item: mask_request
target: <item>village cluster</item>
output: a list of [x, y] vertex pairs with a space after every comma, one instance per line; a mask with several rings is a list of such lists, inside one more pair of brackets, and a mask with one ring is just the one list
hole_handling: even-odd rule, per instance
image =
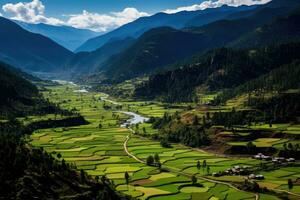
[[[224, 171], [216, 172], [211, 174], [215, 177], [226, 176], [230, 175], [231, 176], [238, 176], [242, 175], [246, 176], [250, 179], [262, 180], [266, 178], [263, 175], [259, 174], [254, 174], [250, 167], [248, 166], [239, 166], [237, 165]], [[287, 165], [291, 163], [295, 162], [295, 158], [274, 157], [269, 156], [259, 153], [258, 154], [253, 156], [254, 159], [262, 160], [267, 161], [272, 161], [274, 164]]]
[[273, 163], [282, 164], [287, 164], [295, 162], [295, 158], [291, 158], [279, 157], [275, 157], [267, 156], [261, 153], [257, 153], [259, 154], [253, 156], [254, 159], [269, 161], [272, 161]]

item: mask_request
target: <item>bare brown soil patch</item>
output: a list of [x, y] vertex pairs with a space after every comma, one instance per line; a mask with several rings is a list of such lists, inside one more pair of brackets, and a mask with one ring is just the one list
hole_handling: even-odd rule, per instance
[[137, 186], [138, 185], [142, 186], [143, 185], [148, 184], [154, 182], [152, 180], [148, 179], [140, 179], [142, 180], [138, 180], [131, 183], [131, 185]]

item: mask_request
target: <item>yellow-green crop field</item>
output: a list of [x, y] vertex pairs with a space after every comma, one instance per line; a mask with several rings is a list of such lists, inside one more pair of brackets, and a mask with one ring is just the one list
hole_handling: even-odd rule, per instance
[[[101, 100], [101, 94], [90, 92], [85, 93], [75, 92], [79, 87], [71, 85], [61, 85], [47, 88], [52, 92], [45, 91], [43, 96], [58, 104], [65, 109], [76, 109], [91, 124], [73, 127], [63, 128], [42, 129], [34, 132], [31, 137], [31, 145], [38, 147], [43, 147], [47, 152], [61, 155], [64, 160], [77, 166], [78, 170], [82, 169], [92, 176], [100, 176], [104, 175], [112, 181], [119, 192], [141, 199], [161, 200], [168, 199], [182, 200], [187, 199], [215, 200], [220, 199], [232, 200], [243, 199], [248, 200], [256, 198], [254, 193], [242, 191], [233, 187], [231, 183], [244, 181], [244, 177], [225, 177], [221, 180], [207, 175], [207, 171], [202, 169], [198, 170], [196, 166], [197, 161], [207, 160], [211, 173], [223, 170], [235, 165], [246, 166], [253, 166], [258, 165], [260, 161], [247, 158], [232, 158], [219, 156], [199, 150], [189, 148], [179, 144], [172, 144], [172, 148], [162, 148], [159, 142], [133, 135], [125, 128], [120, 127], [120, 121], [125, 120], [129, 117], [114, 111], [114, 104]], [[286, 167], [277, 171], [265, 172], [266, 180], [259, 182], [267, 188], [287, 190], [287, 177], [300, 178], [300, 170], [295, 167]], [[166, 112], [174, 112], [179, 109], [166, 109], [160, 103], [134, 102], [122, 102], [122, 109], [134, 111], [146, 116], [161, 116]], [[150, 155], [158, 154], [164, 170], [160, 171], [157, 167], [149, 166], [127, 155], [124, 145], [127, 136], [131, 136], [126, 146], [129, 152], [143, 161]], [[196, 175], [198, 182], [204, 187], [191, 186], [191, 175]], [[259, 199], [278, 199], [273, 195], [261, 194]], [[129, 173], [131, 182], [127, 186], [124, 176], [125, 171]], [[145, 126], [148, 132], [155, 131], [147, 124], [140, 124], [141, 127]], [[300, 186], [295, 186], [292, 192], [300, 194]], [[103, 104], [110, 105], [112, 109], [104, 109]], [[257, 141], [263, 144], [277, 141]]]

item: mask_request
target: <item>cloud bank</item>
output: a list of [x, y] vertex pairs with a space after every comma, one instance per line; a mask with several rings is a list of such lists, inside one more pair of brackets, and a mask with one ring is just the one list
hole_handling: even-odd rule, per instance
[[135, 20], [138, 18], [145, 16], [149, 16], [149, 14], [144, 12], [139, 12], [137, 9], [133, 8], [125, 8], [123, 11], [119, 12], [112, 12], [109, 14], [105, 14], [91, 13], [85, 10], [80, 14], [78, 14], [70, 15], [70, 17], [67, 22], [67, 24], [77, 28], [82, 28], [89, 29], [100, 32], [104, 32], [118, 27]]
[[64, 22], [58, 19], [50, 17], [50, 18], [44, 16], [45, 7], [40, 0], [33, 0], [32, 2], [26, 3], [20, 2], [15, 4], [9, 3], [2, 6], [3, 11], [12, 15], [11, 19], [23, 21], [30, 23], [44, 23], [54, 25], [60, 25], [64, 24]]
[[[0, 16], [8, 14], [11, 19], [22, 21], [30, 23], [43, 23], [53, 25], [64, 25], [71, 26], [77, 28], [89, 29], [94, 31], [101, 32], [106, 32], [121, 26], [125, 24], [133, 21], [141, 17], [148, 16], [150, 15], [148, 13], [139, 11], [135, 8], [125, 8], [124, 10], [117, 12], [111, 12], [106, 14], [94, 13], [84, 10], [78, 14], [67, 15], [65, 20], [63, 20], [51, 17], [47, 17], [45, 14], [45, 7], [41, 0], [33, 0], [30, 2], [9, 3], [2, 6], [3, 14], [0, 13]], [[162, 12], [169, 13], [174, 13], [182, 11], [189, 11], [202, 10], [208, 8], [215, 8], [224, 5], [236, 6], [245, 5], [264, 4], [272, 0], [208, 0], [199, 4], [191, 5], [192, 6], [179, 7], [175, 9], [169, 9]]]
[[171, 14], [183, 11], [190, 11], [203, 10], [209, 8], [214, 8], [219, 7], [225, 5], [233, 6], [250, 5], [264, 4], [269, 2], [272, 0], [207, 0], [209, 1], [205, 1], [199, 4], [195, 4], [190, 6], [180, 7], [179, 7], [175, 9], [168, 9], [164, 11], [163, 12]]
[[66, 25], [71, 26], [76, 28], [80, 28], [89, 29], [94, 31], [103, 32], [108, 31], [133, 21], [140, 17], [149, 16], [149, 14], [145, 12], [141, 12], [134, 8], [126, 8], [119, 12], [113, 12], [106, 14], [92, 13], [84, 10], [79, 14], [67, 15], [68, 19], [64, 21], [59, 19], [45, 16], [45, 7], [40, 0], [32, 0], [32, 2], [20, 2], [15, 4], [9, 3], [2, 6], [2, 10], [7, 14], [11, 15], [11, 19], [17, 20], [29, 23], [43, 23], [53, 25]]

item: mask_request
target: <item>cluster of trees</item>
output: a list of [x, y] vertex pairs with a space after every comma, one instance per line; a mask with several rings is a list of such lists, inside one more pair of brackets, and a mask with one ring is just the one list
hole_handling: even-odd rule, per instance
[[198, 147], [205, 146], [209, 144], [210, 144], [210, 140], [204, 128], [201, 126], [188, 125], [181, 122], [175, 122], [176, 124], [172, 124], [170, 128], [166, 127], [162, 129], [161, 130], [160, 132], [168, 141], [177, 143], [181, 143], [188, 146], [193, 147]]
[[249, 81], [237, 87], [230, 89], [224, 90], [222, 94], [217, 97], [212, 103], [217, 104], [223, 103], [232, 98], [239, 95], [246, 94], [248, 95], [248, 100], [247, 104], [253, 104], [253, 100], [258, 98], [265, 99], [266, 94], [271, 92], [279, 93], [286, 90], [291, 89], [296, 89], [300, 88], [299, 78], [300, 74], [300, 63], [298, 59], [290, 64], [284, 65], [280, 67], [275, 69], [268, 73], [255, 79]]
[[[256, 181], [252, 181], [247, 179], [245, 179], [245, 181], [237, 187], [241, 189], [241, 190], [254, 192], [259, 193], [259, 192], [266, 193], [272, 193], [266, 188], [261, 188], [257, 182]], [[287, 181], [288, 189], [291, 190], [293, 189], [294, 185], [294, 183], [292, 179], [288, 179]], [[280, 194], [280, 196], [283, 198], [281, 199], [285, 199], [287, 198], [284, 194]]]
[[[35, 81], [39, 82], [41, 80], [32, 76], [12, 67], [0, 62], [0, 89], [1, 93], [0, 100], [0, 119], [5, 119], [12, 120], [17, 117], [26, 117], [30, 115], [35, 115], [40, 116], [48, 114], [55, 114], [55, 120], [58, 115], [63, 116], [80, 116], [76, 109], [68, 110], [61, 108], [59, 103], [53, 103], [43, 97], [39, 92], [36, 86], [29, 81]], [[43, 90], [47, 90], [44, 87]]]
[[51, 103], [48, 99], [44, 99], [38, 91], [37, 87], [23, 77], [37, 81], [36, 78], [33, 77], [12, 67], [0, 62], [0, 89], [1, 93], [0, 100], [0, 117], [2, 118], [11, 119], [17, 117], [23, 117], [29, 115], [42, 115], [46, 114], [69, 115], [73, 115], [76, 111], [70, 111], [62, 109], [57, 104]]
[[152, 166], [156, 166], [160, 169], [161, 168], [161, 164], [159, 155], [157, 153], [155, 154], [154, 155], [154, 156], [151, 155], [147, 157], [146, 162], [147, 165]]
[[[172, 119], [173, 119], [171, 115], [167, 113], [164, 113], [163, 117], [161, 118], [156, 117], [155, 119], [155, 117], [151, 117], [148, 122], [151, 123], [154, 129], [159, 129], [163, 127], [165, 125], [172, 121]], [[177, 113], [176, 113], [177, 115], [179, 114]]]
[[250, 100], [249, 106], [256, 110], [247, 110], [237, 111], [234, 109], [230, 112], [215, 112], [211, 119], [211, 123], [215, 125], [223, 125], [227, 128], [231, 128], [235, 125], [250, 125], [253, 123], [263, 122], [267, 124], [271, 127], [273, 123], [293, 123], [297, 122], [300, 115], [300, 93], [296, 92], [297, 93], [287, 93], [277, 94], [270, 98], [263, 98], [257, 97]]
[[280, 150], [279, 155], [284, 157], [288, 157], [299, 158], [299, 155], [300, 147], [298, 143], [297, 144], [289, 143], [285, 143], [283, 144], [283, 148], [284, 149]]
[[207, 174], [210, 174], [210, 166], [208, 165], [206, 160], [204, 160], [203, 159], [202, 164], [201, 166], [201, 162], [202, 161], [198, 160], [196, 166], [199, 171], [202, 167], [203, 171], [206, 170]]
[[[147, 123], [151, 123], [153, 128], [159, 130], [158, 134], [147, 135], [144, 127], [143, 129], [143, 133], [136, 131], [136, 133], [147, 137], [151, 137], [152, 139], [159, 140], [162, 147], [168, 148], [172, 147], [170, 143], [181, 143], [193, 147], [198, 147], [207, 145], [211, 142], [205, 130], [208, 124], [206, 124], [206, 119], [204, 116], [202, 122], [195, 115], [191, 124], [187, 124], [180, 121], [181, 117], [177, 111], [172, 115], [165, 113], [162, 118], [156, 117], [151, 117]], [[136, 130], [138, 130], [138, 125], [135, 126]], [[210, 120], [210, 116], [208, 113], [209, 118]]]
[[267, 121], [275, 122], [279, 123], [292, 122], [296, 122], [299, 120], [296, 118], [300, 116], [300, 93], [283, 93], [271, 98], [266, 100], [262, 100], [262, 99], [256, 101], [252, 101], [251, 106], [261, 111], [262, 115], [263, 118]]
[[244, 183], [239, 185], [239, 189], [246, 191], [256, 192], [256, 193], [260, 192], [264, 192], [262, 188], [260, 188], [259, 184], [257, 182], [248, 180], [249, 179], [245, 179], [245, 181], [243, 182]]
[[17, 123], [12, 122], [1, 128], [0, 139], [0, 196], [5, 199], [31, 199], [35, 197], [39, 199], [59, 199], [69, 195], [74, 195], [74, 199], [123, 199], [113, 189], [111, 182], [106, 180], [101, 182], [96, 182], [90, 177], [86, 175], [83, 170], [79, 173], [77, 171], [75, 165], [69, 164], [58, 154], [54, 157], [55, 154], [49, 154], [41, 148], [29, 148], [29, 146], [24, 138], [24, 127]]
[[255, 116], [257, 116], [257, 113], [258, 112], [249, 110], [237, 111], [233, 108], [232, 111], [228, 112], [218, 112], [214, 113], [211, 119], [211, 124], [216, 125], [223, 125], [225, 128], [232, 129], [234, 125], [243, 125], [250, 124], [255, 121]]
[[199, 147], [207, 145], [210, 143], [210, 140], [207, 133], [206, 134], [205, 128], [206, 124], [200, 123], [197, 116], [194, 117], [192, 124], [188, 124], [184, 123], [180, 120], [180, 116], [177, 112], [173, 115], [169, 115], [166, 112], [162, 118], [151, 118], [149, 122], [152, 123], [153, 128], [159, 129], [159, 134], [151, 137], [153, 137], [160, 140], [163, 147], [170, 147], [170, 142], [179, 143], [185, 144], [185, 145], [193, 147]]
[[[265, 187], [260, 187], [258, 183], [255, 181], [250, 180], [248, 179], [244, 179], [246, 180], [242, 183], [238, 185], [238, 188], [242, 190], [247, 191], [258, 193], [272, 194], [276, 194], [280, 199], [288, 199], [288, 195], [283, 193], [279, 194], [269, 190]], [[291, 190], [293, 189], [294, 185], [294, 183], [292, 179], [288, 179], [287, 181], [288, 189]]]

